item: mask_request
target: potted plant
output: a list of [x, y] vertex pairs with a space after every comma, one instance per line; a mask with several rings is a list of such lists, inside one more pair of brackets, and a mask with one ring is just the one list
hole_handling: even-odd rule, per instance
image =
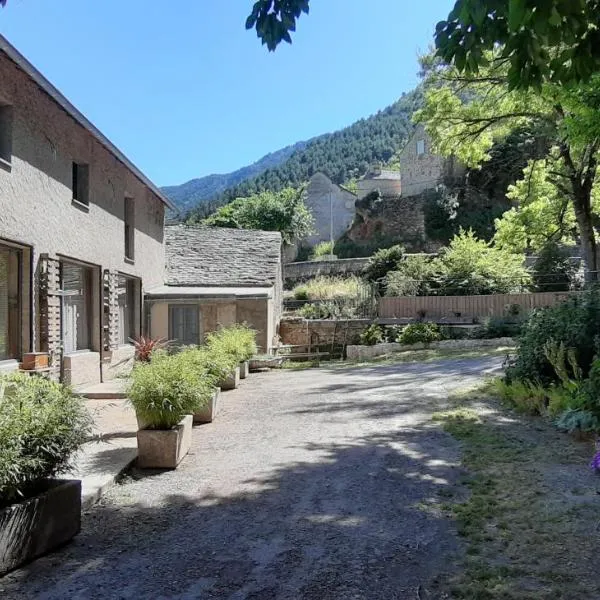
[[193, 413], [193, 424], [199, 424], [212, 423], [216, 416], [219, 408], [220, 389], [217, 385], [217, 382], [225, 377], [226, 373], [216, 357], [206, 348], [187, 348], [182, 354], [184, 358], [191, 361], [194, 367], [202, 377], [203, 384], [202, 388], [203, 402], [202, 406]]
[[80, 531], [81, 517], [81, 481], [61, 480], [55, 477], [71, 468], [74, 455], [91, 433], [91, 420], [81, 399], [73, 395], [69, 388], [41, 377], [24, 374], [11, 374], [0, 377], [0, 576], [66, 543]]
[[256, 340], [256, 333], [244, 324], [236, 324], [207, 335], [207, 347], [212, 351], [216, 353], [223, 353], [229, 356], [235, 365], [232, 371], [228, 373], [228, 377], [222, 381], [221, 389], [233, 389], [239, 385], [239, 379], [247, 377], [249, 370], [248, 360], [257, 353]]
[[202, 373], [182, 354], [169, 355], [164, 352], [153, 352], [149, 362], [138, 362], [134, 367], [127, 393], [138, 418], [145, 426], [137, 432], [138, 448], [137, 465], [142, 468], [153, 468], [172, 469], [177, 467], [190, 450], [193, 419], [192, 415], [205, 403], [206, 385], [202, 378]]

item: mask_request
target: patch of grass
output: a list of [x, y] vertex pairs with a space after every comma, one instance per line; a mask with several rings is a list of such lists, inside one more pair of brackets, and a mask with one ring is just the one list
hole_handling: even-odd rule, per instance
[[365, 365], [390, 365], [400, 363], [427, 362], [432, 362], [447, 359], [459, 359], [480, 358], [494, 356], [505, 356], [513, 352], [513, 348], [500, 348], [496, 349], [464, 350], [436, 349], [414, 350], [392, 353], [366, 360], [354, 361], [347, 361], [343, 364], [354, 367]]
[[368, 295], [369, 291], [368, 285], [360, 278], [356, 276], [345, 277], [323, 276], [319, 276], [295, 287], [291, 294], [298, 300], [307, 300], [311, 301], [322, 300], [332, 300], [344, 298], [355, 298]]
[[[465, 539], [466, 549], [460, 574], [441, 586], [454, 597], [471, 600], [578, 599], [598, 597], [600, 581], [594, 568], [596, 552], [594, 536], [588, 535], [598, 519], [590, 518], [590, 503], [598, 510], [600, 503], [591, 474], [583, 473], [579, 485], [573, 486], [573, 474], [564, 475], [565, 470], [584, 464], [589, 450], [554, 431], [549, 425], [510, 413], [497, 402], [497, 383], [491, 379], [478, 390], [462, 390], [451, 397], [452, 409], [435, 414], [433, 419], [462, 444], [463, 464], [470, 474], [466, 482], [470, 495], [466, 501], [447, 506], [456, 521], [459, 534]], [[571, 494], [575, 486], [578, 494]]]

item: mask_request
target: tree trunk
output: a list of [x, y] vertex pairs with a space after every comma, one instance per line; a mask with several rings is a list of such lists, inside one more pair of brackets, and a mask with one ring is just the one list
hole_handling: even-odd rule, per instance
[[599, 281], [598, 272], [597, 248], [591, 208], [591, 199], [589, 194], [586, 194], [584, 190], [580, 190], [575, 196], [573, 200], [573, 205], [581, 239], [581, 249], [585, 272], [585, 282], [589, 283], [595, 282]]

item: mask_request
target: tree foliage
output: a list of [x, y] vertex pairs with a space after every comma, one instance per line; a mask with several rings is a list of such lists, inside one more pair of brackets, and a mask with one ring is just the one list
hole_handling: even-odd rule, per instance
[[600, 68], [600, 2], [596, 0], [458, 0], [447, 19], [438, 24], [436, 30], [436, 43], [439, 55], [447, 62], [455, 65], [459, 71], [468, 75], [476, 75], [489, 64], [486, 52], [498, 46], [502, 47], [501, 59], [508, 65], [507, 80], [510, 89], [532, 87], [540, 89], [543, 83], [549, 81], [560, 84], [586, 83]]
[[465, 77], [454, 67], [441, 64], [430, 58], [425, 61], [428, 89], [424, 108], [418, 114], [418, 119], [424, 122], [437, 150], [445, 156], [455, 155], [472, 168], [490, 160], [492, 146], [499, 139], [504, 139], [517, 129], [533, 128], [549, 141], [546, 157], [547, 182], [553, 185], [557, 196], [568, 199], [576, 219], [589, 279], [596, 279], [597, 270], [596, 243], [592, 210], [592, 193], [597, 171], [597, 155], [600, 144], [597, 121], [600, 117], [600, 104], [597, 99], [600, 88], [600, 77], [592, 78], [590, 83], [575, 90], [570, 90], [554, 84], [545, 84], [540, 92], [527, 89], [511, 89], [508, 78], [508, 64], [502, 57], [502, 48], [495, 54], [487, 53], [488, 66], [479, 69], [478, 75]]
[[281, 232], [284, 243], [290, 244], [295, 240], [304, 238], [311, 234], [313, 230], [314, 221], [311, 213], [304, 203], [304, 191], [287, 188], [277, 193], [269, 192], [263, 192], [248, 198], [239, 198], [229, 204], [222, 207], [215, 213], [203, 222], [211, 226], [270, 231], [277, 231]]

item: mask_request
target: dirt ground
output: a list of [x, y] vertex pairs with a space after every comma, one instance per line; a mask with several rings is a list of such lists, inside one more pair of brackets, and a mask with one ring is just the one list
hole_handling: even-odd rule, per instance
[[237, 390], [223, 394], [221, 413], [213, 424], [195, 428], [192, 452], [175, 472], [133, 472], [98, 505], [83, 516], [83, 531], [68, 547], [0, 580], [1, 599], [87, 600], [102, 599], [278, 599], [319, 600], [444, 598], [446, 594], [431, 586], [434, 580], [447, 579], [459, 571], [466, 545], [458, 538], [455, 519], [435, 506], [466, 477], [460, 462], [460, 443], [431, 418], [434, 412], [445, 409], [448, 394], [457, 388], [473, 385], [500, 366], [502, 358], [491, 357], [426, 363], [274, 372], [254, 375]]

